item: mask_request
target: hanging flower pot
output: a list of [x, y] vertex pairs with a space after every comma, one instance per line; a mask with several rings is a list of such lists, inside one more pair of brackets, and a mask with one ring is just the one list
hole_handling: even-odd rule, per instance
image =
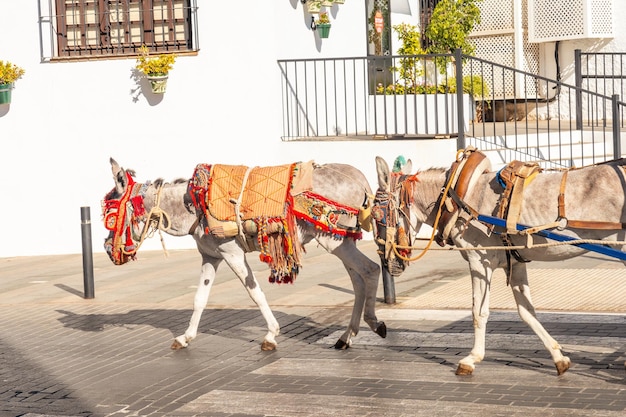
[[331, 24], [327, 23], [323, 23], [321, 24], [317, 24], [316, 28], [320, 36], [320, 38], [328, 38], [331, 26]]
[[11, 92], [13, 88], [13, 83], [8, 83], [10, 84], [0, 84], [0, 105], [5, 104], [10, 104], [11, 102]]
[[321, 9], [322, 2], [319, 0], [307, 0], [306, 5], [308, 14], [319, 14]]
[[319, 18], [314, 22], [312, 28], [318, 31], [320, 38], [328, 38], [331, 25], [328, 12], [323, 12], [319, 14]]
[[163, 54], [156, 56], [150, 56], [148, 48], [143, 44], [139, 49], [139, 54], [136, 63], [136, 68], [144, 74], [149, 81], [151, 85], [152, 92], [156, 94], [161, 94], [165, 93], [168, 75], [174, 64], [177, 56], [174, 54]]
[[24, 75], [25, 71], [21, 68], [9, 62], [5, 62], [0, 59], [0, 104], [11, 104], [11, 94], [14, 87], [14, 83]]
[[165, 93], [167, 84], [168, 76], [169, 75], [155, 76], [148, 75], [146, 78], [148, 79], [151, 85], [152, 92], [156, 94], [161, 94]]

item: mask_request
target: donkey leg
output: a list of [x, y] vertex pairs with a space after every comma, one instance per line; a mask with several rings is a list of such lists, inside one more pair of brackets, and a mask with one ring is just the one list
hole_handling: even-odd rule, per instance
[[[365, 303], [363, 317], [364, 321], [369, 325], [370, 329], [384, 339], [387, 333], [387, 329], [384, 322], [378, 321], [375, 310], [376, 300], [380, 274], [380, 268], [378, 264], [372, 261], [366, 256], [357, 250], [358, 257], [352, 258], [357, 260], [356, 265], [360, 268], [356, 270], [365, 283]], [[348, 269], [349, 274], [353, 268]]]
[[243, 250], [239, 249], [240, 253], [232, 252], [223, 254], [224, 259], [243, 284], [247, 291], [250, 297], [260, 309], [262, 315], [267, 323], [268, 331], [261, 345], [261, 349], [265, 351], [276, 350], [277, 344], [275, 337], [279, 335], [280, 331], [280, 327], [268, 304], [265, 296], [249, 265], [246, 260]]
[[[460, 360], [456, 371], [456, 375], [471, 375], [475, 369], [475, 365], [483, 360], [485, 355], [485, 344], [486, 328], [489, 316], [490, 288], [490, 283], [492, 275], [492, 269], [488, 266], [482, 266], [478, 268], [473, 267], [473, 263], [470, 259], [470, 267], [472, 283], [472, 312], [474, 331], [474, 345], [469, 355]], [[483, 260], [478, 260], [479, 264], [482, 264]]]
[[379, 266], [357, 249], [355, 241], [351, 239], [345, 239], [338, 244], [333, 250], [331, 242], [337, 242], [332, 240], [328, 240], [320, 243], [325, 248], [341, 260], [349, 275], [353, 286], [355, 297], [351, 318], [348, 328], [336, 343], [334, 348], [341, 349], [347, 349], [351, 344], [351, 339], [358, 334], [361, 317], [363, 313], [363, 318], [370, 328], [382, 337], [386, 337], [386, 327], [384, 322], [378, 322], [375, 312], [376, 293], [378, 285], [378, 279], [380, 272]]
[[358, 274], [352, 272], [347, 268], [353, 287], [355, 298], [350, 321], [346, 330], [337, 341], [334, 347], [337, 349], [343, 350], [349, 348], [352, 344], [352, 338], [358, 334], [360, 325], [361, 315], [363, 311], [365, 302], [365, 284], [362, 279]]
[[535, 310], [532, 301], [528, 282], [526, 264], [517, 262], [513, 264], [512, 276], [510, 278], [511, 287], [517, 307], [518, 313], [523, 321], [535, 332], [551, 355], [556, 367], [558, 376], [567, 371], [571, 365], [569, 357], [563, 355], [561, 351], [561, 347], [555, 339], [554, 340], [537, 319]]
[[196, 337], [201, 316], [207, 304], [211, 288], [213, 284], [217, 267], [221, 261], [221, 259], [203, 257], [203, 262], [198, 287], [195, 294], [193, 312], [187, 329], [184, 334], [175, 338], [171, 346], [172, 349], [177, 350], [187, 347], [190, 341]]

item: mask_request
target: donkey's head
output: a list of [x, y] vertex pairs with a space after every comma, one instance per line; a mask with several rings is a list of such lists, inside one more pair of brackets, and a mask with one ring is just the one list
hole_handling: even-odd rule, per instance
[[145, 190], [145, 184], [137, 184], [133, 179], [134, 171], [122, 169], [112, 157], [110, 160], [115, 186], [103, 199], [102, 205], [104, 226], [109, 230], [109, 234], [105, 241], [105, 249], [113, 263], [120, 265], [134, 259], [141, 239], [141, 234], [146, 215], [143, 199], [143, 194]]
[[394, 276], [399, 276], [404, 270], [408, 264], [407, 258], [410, 254], [411, 234], [410, 208], [412, 195], [412, 185], [416, 179], [415, 175], [410, 175], [412, 168], [411, 160], [406, 161], [401, 156], [395, 159], [393, 170], [390, 170], [385, 160], [380, 157], [376, 157], [376, 163], [379, 187], [376, 193], [372, 214], [376, 224], [375, 238], [378, 245], [383, 266]]

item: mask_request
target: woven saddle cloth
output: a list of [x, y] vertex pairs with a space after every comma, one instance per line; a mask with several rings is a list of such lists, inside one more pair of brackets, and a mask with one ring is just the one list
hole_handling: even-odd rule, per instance
[[260, 217], [273, 218], [283, 217], [285, 213], [285, 205], [290, 188], [296, 164], [288, 164], [279, 166], [250, 168], [239, 165], [213, 165], [211, 173], [211, 182], [207, 196], [207, 208], [210, 214], [218, 220], [227, 221], [236, 221], [238, 206], [242, 220], [253, 219]]
[[309, 162], [267, 167], [258, 167], [250, 168], [239, 165], [216, 165], [198, 164], [190, 181], [188, 191], [195, 206], [202, 209], [206, 215], [207, 226], [206, 232], [221, 237], [241, 235], [242, 230], [256, 237], [261, 260], [270, 266], [270, 282], [293, 282], [301, 266], [300, 259], [300, 244], [293, 239], [295, 231], [295, 218], [291, 194], [294, 189], [305, 190], [312, 188], [312, 177], [313, 163]]
[[[240, 233], [238, 224], [242, 225], [246, 233], [257, 234], [253, 227], [251, 231], [246, 226], [259, 220], [282, 219], [293, 215], [314, 225], [322, 230], [340, 236], [346, 236], [361, 239], [360, 224], [370, 224], [365, 217], [359, 222], [360, 208], [347, 206], [327, 199], [312, 192], [313, 174], [315, 167], [313, 161], [285, 165], [250, 169], [246, 166], [234, 165], [218, 165], [198, 164], [190, 181], [188, 190], [194, 205], [205, 213], [208, 223], [208, 231], [219, 237], [234, 236]], [[241, 216], [237, 223], [237, 215]]]
[[286, 205], [291, 195], [312, 189], [312, 183], [313, 161], [276, 166], [250, 168], [240, 165], [220, 165], [198, 164], [190, 181], [188, 191], [195, 206], [202, 209], [208, 217], [221, 222], [237, 222], [239, 216], [239, 221], [262, 218], [283, 218], [286, 214]]

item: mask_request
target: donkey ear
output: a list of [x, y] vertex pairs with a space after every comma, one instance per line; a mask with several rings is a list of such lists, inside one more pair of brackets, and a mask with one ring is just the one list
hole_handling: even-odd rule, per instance
[[112, 171], [114, 177], [117, 177], [117, 174], [122, 170], [118, 163], [111, 157], [110, 160]]
[[110, 162], [112, 170], [113, 177], [115, 184], [115, 189], [119, 194], [123, 194], [125, 191], [127, 183], [127, 179], [125, 173], [125, 172], [113, 158], [110, 158]]
[[376, 166], [378, 178], [379, 188], [383, 190], [388, 190], [389, 186], [389, 169], [388, 165], [384, 159], [376, 155], [375, 161], [376, 159]]
[[405, 175], [410, 175], [412, 172], [412, 161], [413, 160], [409, 159], [402, 168], [401, 172]]

